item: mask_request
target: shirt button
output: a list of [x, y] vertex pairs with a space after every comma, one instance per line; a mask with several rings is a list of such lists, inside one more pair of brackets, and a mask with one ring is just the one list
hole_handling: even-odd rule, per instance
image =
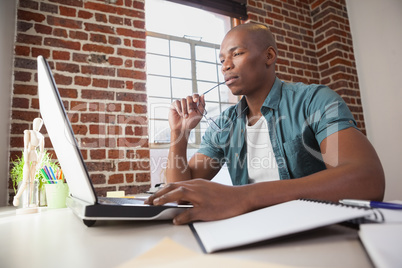
[[351, 120], [348, 121], [350, 122], [348, 123], [353, 124], [353, 121]]

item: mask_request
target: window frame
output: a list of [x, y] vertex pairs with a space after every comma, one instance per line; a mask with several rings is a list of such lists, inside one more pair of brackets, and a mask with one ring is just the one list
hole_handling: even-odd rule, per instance
[[[192, 93], [198, 93], [198, 82], [204, 82], [211, 83], [211, 81], [199, 80], [197, 78], [197, 62], [211, 64], [215, 64], [218, 83], [224, 81], [220, 81], [221, 64], [218, 57], [217, 53], [215, 53], [215, 62], [213, 63], [209, 61], [197, 60], [196, 55], [196, 46], [211, 48], [216, 50], [220, 50], [220, 45], [202, 41], [191, 37], [180, 37], [149, 31], [147, 31], [147, 37], [150, 37], [164, 39], [169, 41], [169, 55], [162, 54], [146, 51], [147, 55], [165, 56], [169, 57], [169, 63], [170, 71], [169, 76], [164, 75], [152, 74], [147, 73], [147, 83], [149, 78], [149, 76], [169, 78], [170, 84], [170, 97], [162, 97], [153, 95], [147, 90], [148, 97], [155, 98], [166, 99], [164, 100], [170, 99], [171, 104], [176, 98], [173, 97], [172, 83], [172, 79], [185, 79], [183, 78], [172, 76], [171, 65], [171, 58], [184, 59], [182, 58], [171, 55], [170, 41], [176, 41], [190, 44], [191, 77]], [[195, 142], [188, 142], [188, 148], [199, 148], [202, 136], [200, 123], [194, 130]], [[170, 141], [164, 142], [156, 142], [153, 140], [149, 140], [150, 149], [156, 149], [169, 148]], [[168, 122], [168, 119], [151, 118], [150, 104], [148, 101], [148, 110], [149, 132], [151, 132], [151, 124], [155, 121], [159, 121]], [[221, 98], [221, 94], [218, 94], [218, 101], [214, 101], [219, 107], [219, 113], [223, 112], [222, 105], [228, 104], [232, 105], [236, 103], [228, 102], [222, 102]]]

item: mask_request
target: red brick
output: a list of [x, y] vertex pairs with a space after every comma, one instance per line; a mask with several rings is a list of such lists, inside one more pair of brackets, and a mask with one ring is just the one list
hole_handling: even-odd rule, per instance
[[87, 33], [79, 31], [71, 31], [70, 29], [69, 33], [69, 37], [73, 39], [84, 40], [88, 40], [88, 36], [89, 36]]
[[81, 97], [84, 99], [92, 99], [109, 100], [113, 100], [114, 98], [114, 92], [110, 91], [91, 90], [82, 90], [82, 92]]
[[111, 159], [119, 159], [124, 157], [124, 150], [120, 150], [112, 149], [108, 151], [108, 158]]
[[75, 50], [80, 50], [81, 46], [82, 45], [78, 42], [71, 41], [52, 38], [47, 37], [47, 38], [44, 39], [44, 44], [47, 46], [53, 47], [57, 47]]
[[119, 35], [126, 36], [134, 38], [138, 38], [145, 39], [145, 32], [143, 31], [136, 31], [124, 28], [118, 28], [117, 27], [116, 32]]
[[57, 74], [53, 74], [55, 81], [57, 85], [71, 85], [72, 83], [72, 78], [68, 76], [63, 75], [56, 73]]
[[135, 79], [144, 80], [146, 79], [146, 74], [145, 72], [132, 70], [126, 69], [118, 69], [117, 72], [117, 76], [119, 77], [123, 77]]
[[100, 67], [92, 66], [82, 66], [81, 69], [82, 74], [92, 74], [108, 76], [114, 76], [115, 74], [115, 69], [113, 68]]
[[17, 33], [17, 43], [27, 44], [36, 45], [41, 45], [42, 43], [42, 37], [40, 36], [36, 36], [23, 34], [19, 33], [18, 35]]
[[106, 176], [103, 174], [92, 174], [91, 176], [91, 180], [93, 184], [105, 184], [106, 182]]
[[81, 18], [85, 19], [89, 19], [93, 17], [93, 13], [86, 11], [80, 10], [78, 13], [78, 17]]
[[88, 130], [87, 126], [83, 125], [72, 125], [73, 132], [77, 135], [85, 135], [87, 134]]
[[108, 182], [109, 184], [113, 184], [124, 183], [124, 175], [122, 174], [114, 174], [110, 176]]
[[108, 86], [108, 80], [104, 79], [95, 79], [94, 77], [92, 84], [95, 87], [107, 88]]
[[151, 180], [150, 174], [148, 173], [136, 173], [135, 176], [135, 181], [138, 182], [150, 182]]
[[113, 57], [109, 57], [108, 61], [109, 63], [109, 64], [117, 66], [119, 66], [123, 64], [123, 60], [121, 58]]
[[83, 7], [83, 0], [48, 0], [51, 2], [60, 3], [58, 4], [71, 6], [78, 7]]
[[40, 22], [44, 21], [46, 17], [42, 14], [28, 11], [20, 10], [18, 10], [17, 15], [18, 19], [22, 20]]
[[110, 26], [100, 25], [95, 24], [91, 23], [84, 23], [85, 27], [85, 31], [94, 32], [100, 32], [110, 34], [115, 34], [114, 32], [114, 28]]
[[90, 125], [89, 128], [90, 134], [95, 134], [104, 135], [106, 134], [106, 130], [105, 126], [95, 125]]
[[91, 84], [91, 78], [87, 77], [75, 76], [74, 79], [74, 84], [78, 85], [87, 86]]
[[14, 78], [16, 81], [27, 82], [31, 80], [32, 74], [28, 72], [16, 71], [14, 73]]
[[56, 70], [67, 72], [74, 73], [78, 73], [80, 72], [80, 68], [79, 65], [75, 64], [68, 63], [62, 62], [57, 62], [56, 65]]
[[52, 56], [54, 60], [69, 60], [70, 58], [70, 53], [66, 51], [53, 51]]
[[90, 151], [90, 155], [91, 159], [98, 159], [100, 160], [105, 159], [106, 155], [106, 150], [104, 149], [98, 149], [96, 150], [92, 150]]

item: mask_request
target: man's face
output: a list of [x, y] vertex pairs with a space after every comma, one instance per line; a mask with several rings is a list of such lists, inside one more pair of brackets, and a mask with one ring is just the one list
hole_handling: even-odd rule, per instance
[[266, 49], [258, 45], [256, 41], [256, 37], [245, 30], [237, 30], [228, 33], [222, 43], [220, 54], [220, 60], [222, 64], [222, 71], [227, 85], [234, 95], [247, 95], [251, 94], [257, 90], [260, 90], [266, 87], [267, 76], [267, 69], [268, 67], [266, 63], [267, 58], [265, 52]]

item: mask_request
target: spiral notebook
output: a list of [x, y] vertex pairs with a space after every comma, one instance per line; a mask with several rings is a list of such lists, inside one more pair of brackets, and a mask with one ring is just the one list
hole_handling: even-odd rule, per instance
[[207, 222], [196, 222], [191, 224], [190, 227], [204, 251], [208, 253], [259, 242], [321, 227], [350, 220], [364, 219], [370, 221], [381, 222], [382, 218], [377, 211], [370, 209], [352, 207], [328, 202], [300, 199], [287, 202], [261, 209], [231, 218], [222, 220]]

